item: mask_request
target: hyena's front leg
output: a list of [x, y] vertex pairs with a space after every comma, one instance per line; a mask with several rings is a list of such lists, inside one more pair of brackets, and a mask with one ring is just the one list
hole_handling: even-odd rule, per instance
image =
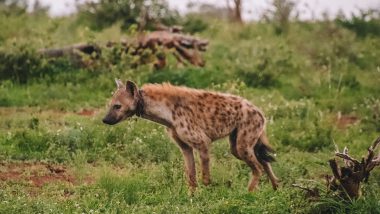
[[209, 166], [210, 164], [208, 148], [205, 144], [205, 146], [203, 146], [199, 149], [199, 153], [201, 162], [202, 178], [203, 184], [207, 186], [208, 185], [209, 185], [211, 181], [210, 180], [210, 168]]
[[177, 144], [179, 147], [183, 155], [185, 164], [185, 170], [188, 183], [191, 192], [194, 192], [197, 186], [196, 175], [195, 160], [194, 162], [193, 148], [188, 145], [181, 140], [175, 132], [174, 130], [168, 129], [167, 130], [168, 133]]
[[197, 186], [196, 175], [195, 161], [194, 160], [193, 149], [189, 146], [181, 142], [179, 143], [177, 142], [180, 148], [183, 155], [186, 169], [185, 168], [188, 182], [191, 192], [194, 192]]
[[207, 186], [211, 183], [210, 174], [210, 165], [209, 150], [209, 146], [212, 142], [210, 138], [200, 130], [199, 130], [195, 132], [196, 134], [190, 136], [180, 132], [180, 133], [184, 135], [178, 135], [191, 142], [193, 143], [189, 144], [198, 151], [201, 163], [202, 180], [203, 184]]

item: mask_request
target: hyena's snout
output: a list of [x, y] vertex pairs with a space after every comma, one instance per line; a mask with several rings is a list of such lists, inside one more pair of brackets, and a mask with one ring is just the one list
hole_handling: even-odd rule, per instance
[[113, 125], [119, 122], [121, 120], [109, 114], [107, 114], [102, 120], [102, 122], [109, 125]]
[[106, 117], [105, 116], [102, 120], [102, 122], [106, 124], [111, 125], [111, 121]]

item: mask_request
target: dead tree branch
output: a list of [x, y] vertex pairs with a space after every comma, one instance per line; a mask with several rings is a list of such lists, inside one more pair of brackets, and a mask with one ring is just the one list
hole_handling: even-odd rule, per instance
[[62, 57], [66, 55], [71, 56], [78, 56], [79, 52], [89, 55], [96, 54], [96, 56], [100, 55], [101, 53], [101, 49], [98, 45], [94, 44], [77, 44], [69, 46], [68, 46], [61, 48], [45, 49], [41, 49], [37, 52], [47, 57]]
[[[57, 57], [70, 56], [74, 61], [82, 58], [81, 54], [90, 55], [93, 59], [97, 59], [101, 54], [102, 48], [110, 48], [119, 45], [125, 52], [134, 56], [142, 56], [146, 54], [145, 50], [150, 50], [151, 55], [155, 56], [156, 60], [154, 63], [155, 68], [159, 69], [166, 66], [166, 56], [168, 53], [172, 53], [180, 64], [184, 64], [187, 62], [195, 66], [203, 67], [206, 64], [200, 52], [205, 52], [208, 45], [208, 41], [179, 33], [174, 33], [181, 30], [179, 26], [170, 27], [161, 26], [162, 30], [158, 31], [154, 31], [150, 33], [138, 35], [134, 41], [108, 42], [102, 47], [96, 44], [77, 44], [61, 48], [49, 49], [42, 49], [38, 51], [41, 54], [46, 57]], [[141, 60], [138, 64], [144, 64], [149, 63], [145, 60]]]
[[309, 187], [305, 187], [299, 184], [292, 184], [292, 186], [303, 190], [306, 191], [306, 197], [309, 198], [314, 199], [320, 197], [320, 193], [318, 188], [316, 187], [311, 188]]
[[338, 151], [334, 154], [338, 157], [344, 160], [344, 166], [339, 167], [337, 159], [330, 159], [329, 162], [331, 170], [332, 170], [333, 176], [326, 179], [328, 188], [333, 191], [339, 191], [342, 197], [357, 198], [361, 195], [361, 191], [360, 186], [363, 181], [367, 182], [371, 171], [377, 166], [380, 165], [380, 153], [375, 157], [375, 151], [377, 147], [380, 143], [380, 137], [375, 140], [372, 146], [368, 148], [368, 152], [367, 156], [360, 161], [356, 159], [351, 157], [348, 153], [348, 149], [346, 148], [341, 152]]

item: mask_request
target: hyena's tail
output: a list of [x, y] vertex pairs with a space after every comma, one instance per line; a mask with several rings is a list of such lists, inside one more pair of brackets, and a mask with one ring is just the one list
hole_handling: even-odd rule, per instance
[[266, 135], [265, 132], [263, 132], [257, 143], [254, 148], [254, 151], [257, 158], [259, 162], [263, 163], [264, 162], [271, 162], [275, 161], [275, 159], [273, 155], [270, 153], [274, 153], [274, 150], [271, 145], [270, 145]]

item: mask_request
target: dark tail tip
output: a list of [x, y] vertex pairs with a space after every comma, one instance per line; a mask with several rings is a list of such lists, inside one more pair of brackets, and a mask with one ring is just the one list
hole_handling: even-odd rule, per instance
[[269, 148], [264, 144], [260, 141], [257, 141], [259, 142], [255, 145], [254, 150], [256, 156], [260, 163], [261, 162], [272, 162], [276, 161], [274, 157], [271, 153], [273, 153], [273, 150], [270, 148]]

